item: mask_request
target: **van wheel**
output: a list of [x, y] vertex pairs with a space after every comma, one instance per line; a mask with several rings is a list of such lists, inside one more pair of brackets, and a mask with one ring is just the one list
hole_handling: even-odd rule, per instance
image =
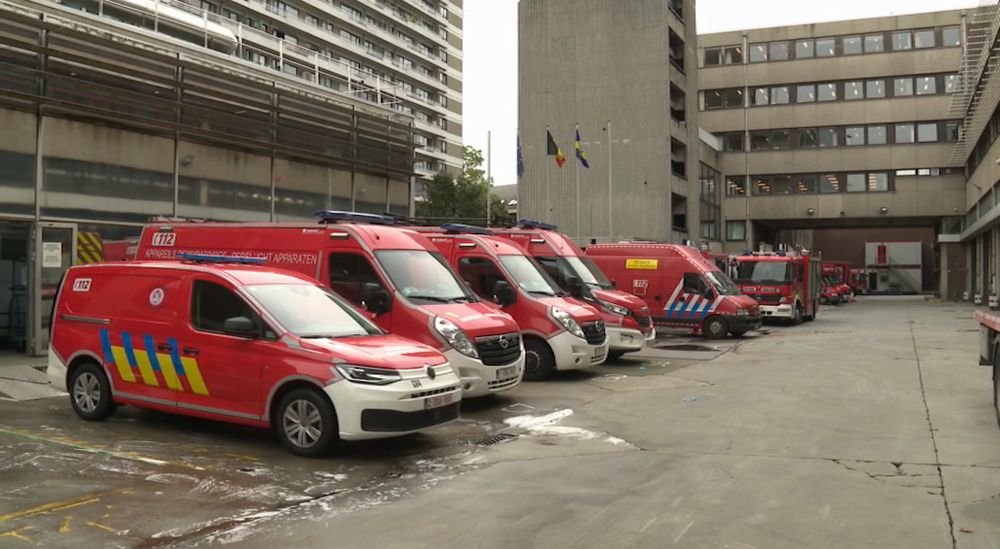
[[321, 457], [327, 454], [339, 437], [339, 428], [335, 412], [330, 402], [311, 388], [299, 388], [293, 390], [283, 397], [278, 407], [274, 422], [274, 427], [283, 444], [294, 454], [309, 457]]
[[728, 332], [728, 324], [725, 319], [719, 316], [711, 316], [704, 322], [702, 330], [706, 338], [711, 339], [719, 339], [725, 337]]
[[555, 370], [555, 360], [552, 352], [548, 345], [541, 341], [534, 339], [524, 339], [525, 353], [525, 368], [524, 379], [528, 381], [541, 381], [550, 378]]
[[70, 377], [69, 384], [71, 405], [74, 411], [80, 418], [90, 421], [103, 421], [112, 415], [116, 408], [112, 395], [110, 385], [106, 375], [100, 366], [92, 362], [88, 362], [74, 369]]

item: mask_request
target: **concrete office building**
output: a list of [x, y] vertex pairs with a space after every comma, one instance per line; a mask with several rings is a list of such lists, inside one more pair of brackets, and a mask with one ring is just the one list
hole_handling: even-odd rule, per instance
[[[953, 95], [963, 88], [959, 73], [968, 36], [975, 34], [971, 9], [699, 35], [698, 39], [700, 125], [716, 136], [721, 152], [718, 167], [726, 181], [723, 208], [726, 249], [734, 251], [783, 242], [810, 245], [812, 240], [843, 243], [858, 249], [848, 258], [845, 250], [823, 250], [829, 257], [850, 259], [864, 251], [863, 231], [876, 229], [881, 238], [926, 241], [932, 258], [922, 281], [914, 281], [912, 291], [949, 288], [948, 269], [939, 267], [958, 251], [949, 252], [949, 237], [938, 242], [938, 235], [951, 234], [967, 209], [967, 188], [962, 159], [953, 156], [965, 113], [949, 108]], [[831, 237], [821, 231], [838, 231]]]
[[[0, 347], [45, 353], [52, 299], [63, 272], [74, 263], [123, 258], [145, 222], [176, 218], [240, 221], [309, 221], [316, 209], [330, 208], [408, 214], [412, 206], [415, 122], [411, 115], [284, 71], [236, 57], [240, 42], [222, 25], [191, 26], [181, 12], [160, 4], [159, 13], [131, 19], [107, 1], [99, 8], [103, 15], [39, 0], [0, 1]], [[146, 22], [157, 29], [142, 28], [134, 23]]]
[[[636, 238], [677, 241], [683, 238], [711, 240], [713, 233], [701, 225], [701, 174], [697, 117], [697, 63], [695, 57], [695, 1], [688, 0], [521, 0], [519, 4], [519, 128], [526, 171], [519, 182], [519, 216], [553, 222], [581, 243], [592, 241], [605, 242]], [[566, 156], [566, 166], [559, 168], [546, 149], [546, 126]], [[573, 154], [576, 123], [591, 168], [582, 168]]]

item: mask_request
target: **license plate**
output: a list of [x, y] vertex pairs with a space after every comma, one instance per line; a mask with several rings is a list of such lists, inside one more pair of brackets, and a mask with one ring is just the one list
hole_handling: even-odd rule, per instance
[[515, 376], [517, 369], [515, 365], [510, 367], [500, 368], [496, 370], [495, 380], [503, 380], [511, 378]]
[[424, 400], [424, 409], [431, 409], [445, 406], [454, 402], [457, 401], [458, 391], [429, 397]]
[[593, 357], [595, 359], [603, 358], [604, 354], [604, 349], [602, 348], [598, 348], [594, 350]]

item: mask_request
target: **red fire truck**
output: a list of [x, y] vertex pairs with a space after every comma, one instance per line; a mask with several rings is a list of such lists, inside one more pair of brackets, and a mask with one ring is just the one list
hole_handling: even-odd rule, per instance
[[737, 257], [735, 278], [742, 292], [753, 297], [760, 305], [762, 316], [766, 318], [785, 318], [796, 324], [815, 319], [819, 306], [822, 279], [820, 259], [807, 254], [780, 251], [767, 253], [754, 253]]
[[850, 263], [835, 261], [823, 261], [822, 266], [822, 270], [824, 279], [840, 297], [841, 302], [849, 302], [853, 296], [853, 289], [848, 283], [850, 279], [851, 267]]

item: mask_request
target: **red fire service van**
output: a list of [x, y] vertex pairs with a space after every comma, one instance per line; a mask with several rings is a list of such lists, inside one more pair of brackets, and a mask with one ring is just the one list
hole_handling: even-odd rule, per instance
[[849, 302], [853, 296], [853, 289], [849, 283], [850, 279], [851, 267], [849, 263], [845, 262], [822, 261], [822, 269], [824, 280], [833, 287], [833, 291], [838, 294], [842, 302]]
[[138, 259], [170, 259], [183, 252], [262, 258], [267, 265], [289, 269], [315, 278], [354, 305], [365, 310], [381, 329], [434, 347], [442, 351], [461, 377], [464, 397], [474, 397], [512, 388], [523, 378], [524, 354], [517, 322], [492, 303], [483, 301], [464, 285], [425, 236], [394, 226], [395, 218], [373, 215], [325, 211], [317, 213], [324, 225], [286, 224], [187, 223], [150, 225], [144, 229], [139, 246]]
[[636, 296], [616, 289], [592, 260], [586, 257], [573, 241], [554, 226], [529, 220], [521, 220], [516, 228], [493, 230], [498, 236], [514, 241], [527, 251], [557, 283], [563, 291], [592, 305], [602, 312], [609, 339], [609, 359], [615, 359], [627, 353], [642, 350], [646, 344], [655, 340], [656, 335], [646, 303]]
[[736, 257], [735, 278], [742, 291], [760, 302], [763, 318], [784, 318], [796, 323], [815, 319], [819, 306], [822, 281], [820, 260], [807, 254], [780, 251], [765, 253], [754, 253]]
[[641, 243], [601, 244], [589, 246], [585, 252], [611, 279], [645, 301], [653, 313], [653, 320], [658, 325], [689, 328], [699, 331], [709, 338], [721, 338], [727, 335], [742, 336], [745, 332], [759, 328], [761, 321], [758, 305], [754, 300], [742, 295], [731, 279], [699, 251], [688, 246], [669, 244]]
[[378, 438], [411, 433], [458, 418], [462, 384], [445, 357], [434, 348], [385, 333], [340, 298], [301, 274], [254, 265], [232, 263], [234, 259], [191, 255], [185, 262], [114, 262], [69, 268], [55, 302], [47, 373], [52, 385], [69, 392], [72, 409], [84, 420], [104, 420], [123, 404], [272, 429], [293, 453], [315, 457], [326, 452], [336, 440]]
[[521, 328], [525, 349], [525, 380], [540, 380], [548, 378], [555, 371], [587, 368], [604, 362], [609, 351], [605, 324], [599, 311], [586, 303], [564, 294], [557, 285], [520, 246], [506, 239], [495, 236], [490, 230], [464, 225], [446, 225], [440, 228], [420, 227], [415, 229], [425, 233], [444, 255], [461, 277], [481, 298], [493, 300], [516, 319]]

